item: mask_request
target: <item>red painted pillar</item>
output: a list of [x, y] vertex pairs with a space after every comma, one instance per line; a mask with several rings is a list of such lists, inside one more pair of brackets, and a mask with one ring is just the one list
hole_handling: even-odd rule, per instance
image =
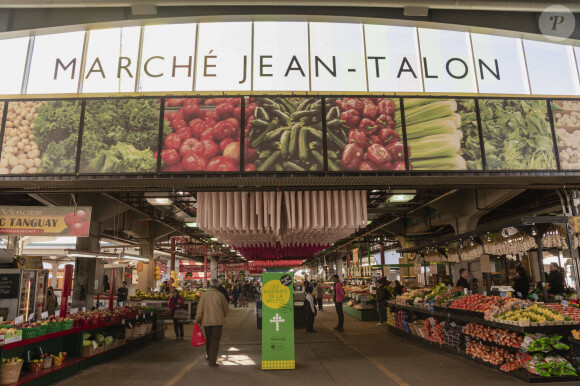
[[207, 288], [207, 262], [208, 258], [207, 253], [207, 245], [205, 245], [204, 250], [204, 256], [203, 275], [203, 287], [204, 289]]
[[115, 286], [116, 281], [115, 274], [116, 276], [116, 271], [113, 267], [111, 270], [110, 280], [111, 284], [110, 286], [109, 303], [109, 310], [113, 310], [114, 304], [114, 299], [116, 291], [116, 287]]
[[380, 247], [380, 257], [381, 265], [385, 265], [385, 254], [384, 245], [381, 240]]
[[60, 316], [63, 317], [66, 315], [67, 311], [68, 298], [69, 298], [71, 294], [73, 273], [74, 271], [74, 267], [71, 263], [64, 266], [64, 273], [63, 288], [61, 296]]
[[[171, 238], [170, 245], [171, 250], [170, 261], [170, 273], [174, 271], [175, 269], [175, 251], [176, 245], [175, 238]], [[173, 286], [172, 278], [170, 276], [170, 289], [173, 289], [174, 284]]]

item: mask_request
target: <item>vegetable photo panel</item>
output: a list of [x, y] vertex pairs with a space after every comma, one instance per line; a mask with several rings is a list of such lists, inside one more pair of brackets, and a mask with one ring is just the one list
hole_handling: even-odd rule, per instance
[[[159, 131], [159, 99], [96, 99], [86, 101], [82, 142], [80, 172], [85, 173], [111, 174], [122, 173], [146, 173], [157, 172], [157, 151]], [[165, 125], [164, 131], [169, 132], [168, 125]]]
[[232, 172], [240, 170], [240, 136], [241, 98], [237, 97], [230, 98], [169, 98], [165, 100], [165, 121], [169, 124], [169, 129], [164, 131], [163, 140], [163, 148], [161, 152], [162, 172]]
[[246, 137], [245, 148], [245, 171], [285, 171], [295, 172], [324, 171], [322, 116], [322, 99], [318, 98], [288, 97], [253, 97], [246, 99], [245, 116], [246, 120], [245, 133]]
[[551, 105], [556, 135], [561, 168], [567, 170], [580, 170], [580, 101], [562, 100], [551, 101]]
[[64, 101], [17, 101], [9, 102], [4, 133], [2, 152], [0, 163], [0, 174], [71, 174], [75, 172], [77, 147], [81, 112], [81, 102], [77, 100], [66, 100]]
[[478, 126], [475, 108], [475, 99], [443, 99], [421, 98], [406, 98], [403, 100], [405, 111], [405, 125], [410, 166], [411, 170], [482, 170], [482, 160]]
[[543, 100], [483, 99], [479, 99], [479, 106], [487, 169], [492, 170], [556, 170], [556, 164], [554, 152], [554, 144], [547, 114], [547, 102]]
[[405, 161], [405, 152], [400, 115], [399, 99], [379, 98], [326, 98], [326, 122], [328, 146], [328, 171], [342, 171], [346, 170], [355, 171], [402, 170], [406, 170]]

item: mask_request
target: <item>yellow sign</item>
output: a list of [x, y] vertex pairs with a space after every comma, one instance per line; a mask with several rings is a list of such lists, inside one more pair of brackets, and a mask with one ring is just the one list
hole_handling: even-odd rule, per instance
[[271, 280], [265, 284], [262, 290], [262, 300], [265, 305], [272, 309], [279, 309], [283, 307], [287, 304], [290, 299], [290, 290], [289, 286], [285, 286], [278, 280]]
[[574, 233], [580, 233], [580, 216], [569, 217], [569, 223]]
[[18, 256], [19, 257], [16, 257], [18, 269], [43, 269], [42, 261], [42, 257], [40, 256]]
[[91, 207], [50, 207], [18, 206], [0, 206], [0, 234], [13, 235], [35, 235], [58, 236], [68, 236], [87, 237], [89, 233], [91, 213]]

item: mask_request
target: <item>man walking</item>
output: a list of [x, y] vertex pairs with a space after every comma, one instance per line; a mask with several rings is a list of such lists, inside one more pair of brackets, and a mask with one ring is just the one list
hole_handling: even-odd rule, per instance
[[316, 302], [318, 306], [318, 311], [323, 311], [323, 299], [324, 291], [322, 279], [316, 283], [316, 287], [314, 289], [315, 294], [316, 298]]
[[217, 279], [211, 279], [210, 284], [210, 289], [201, 296], [198, 304], [195, 322], [200, 324], [204, 327], [206, 340], [206, 358], [210, 367], [218, 367], [217, 360], [220, 340], [228, 309], [228, 304], [224, 296], [218, 289], [220, 284]]
[[379, 280], [379, 284], [376, 288], [376, 292], [377, 310], [379, 317], [379, 323], [376, 325], [384, 326], [385, 314], [385, 306], [386, 302], [390, 299], [390, 294], [388, 289], [389, 281], [384, 277]]
[[334, 281], [334, 299], [336, 310], [338, 317], [338, 324], [334, 329], [342, 333], [344, 322], [344, 315], [342, 306], [344, 301], [345, 296], [342, 283], [340, 281], [339, 276], [335, 274], [333, 277]]

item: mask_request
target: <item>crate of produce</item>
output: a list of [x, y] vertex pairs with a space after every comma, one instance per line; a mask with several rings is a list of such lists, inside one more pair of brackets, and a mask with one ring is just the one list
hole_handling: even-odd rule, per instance
[[62, 365], [64, 358], [63, 356], [55, 356], [54, 358], [53, 356], [52, 365], [54, 367], [58, 367], [62, 366]]
[[42, 368], [44, 369], [48, 369], [52, 367], [53, 363], [53, 357], [44, 357], [42, 363]]
[[41, 336], [47, 334], [48, 332], [49, 325], [47, 322], [46, 324], [42, 324], [38, 326], [38, 331], [37, 336]]
[[28, 327], [30, 328], [25, 328], [21, 329], [22, 333], [22, 336], [23, 340], [33, 338], [37, 336], [38, 332], [38, 328], [36, 327]]
[[0, 370], [0, 385], [6, 385], [18, 382], [18, 381], [22, 367], [23, 361], [20, 359], [16, 360], [12, 360], [7, 362], [2, 363]]
[[43, 369], [43, 359], [37, 359], [27, 363], [27, 371], [31, 373], [36, 373]]
[[74, 321], [72, 320], [65, 320], [61, 322], [61, 331], [69, 330], [73, 328], [73, 325]]
[[50, 323], [49, 322], [48, 332], [51, 333], [57, 332], [61, 331], [61, 326], [62, 322], [58, 321], [54, 321]]

